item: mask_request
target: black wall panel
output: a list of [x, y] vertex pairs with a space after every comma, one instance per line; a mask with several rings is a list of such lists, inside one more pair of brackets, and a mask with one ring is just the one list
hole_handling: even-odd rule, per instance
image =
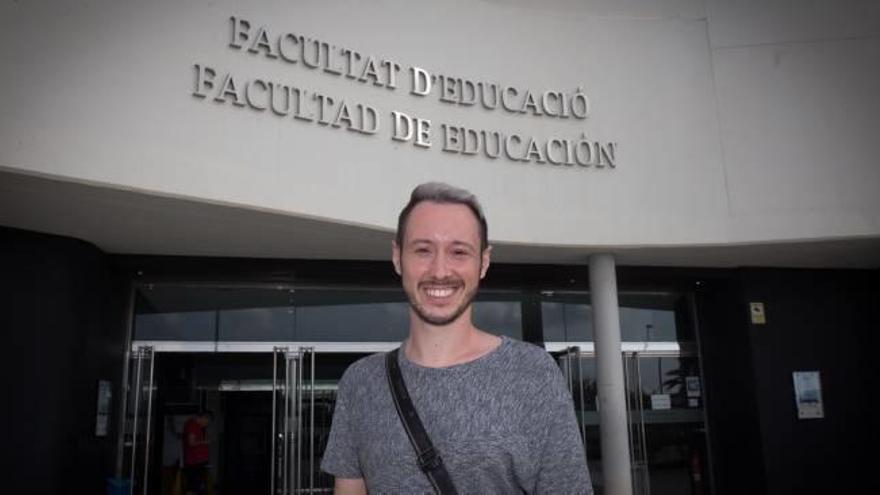
[[42, 494], [75, 493], [103, 493], [104, 479], [112, 474], [116, 444], [116, 416], [112, 415], [108, 437], [96, 437], [95, 430], [98, 379], [112, 380], [114, 411], [121, 397], [120, 382], [124, 351], [123, 305], [125, 289], [113, 276], [102, 251], [81, 241], [0, 228], [0, 323], [8, 346], [4, 355], [4, 378], [8, 383], [3, 425], [7, 432], [4, 436], [4, 463], [9, 470], [2, 483], [4, 492]]
[[714, 486], [717, 494], [764, 494], [766, 484], [761, 443], [761, 435], [750, 342], [748, 338], [747, 316], [741, 287], [735, 277], [706, 280], [696, 292], [697, 317], [699, 326], [698, 336], [701, 352], [701, 362], [705, 384], [707, 423]]
[[[822, 493], [863, 492], [870, 487], [875, 490], [879, 487], [871, 454], [876, 444], [877, 419], [870, 402], [876, 393], [876, 333], [880, 328], [877, 316], [878, 293], [876, 272], [833, 270], [791, 270], [749, 269], [742, 272], [746, 300], [764, 302], [767, 324], [748, 324], [748, 332], [752, 350], [756, 396], [762, 434], [762, 447], [769, 493]], [[794, 395], [792, 371], [820, 371], [825, 415], [824, 419], [798, 419]]]

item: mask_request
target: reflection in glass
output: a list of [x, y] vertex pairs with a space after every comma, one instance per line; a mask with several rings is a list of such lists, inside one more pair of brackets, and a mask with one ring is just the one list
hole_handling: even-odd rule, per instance
[[542, 312], [542, 321], [544, 333], [544, 340], [548, 342], [588, 342], [593, 341], [592, 316], [592, 307], [586, 304], [553, 302], [541, 302]]
[[[698, 358], [685, 356], [655, 356], [645, 357], [627, 353], [625, 371], [627, 388], [634, 481], [638, 493], [650, 493], [654, 495], [708, 493], [707, 471], [707, 454], [703, 411], [699, 397], [703, 392], [697, 387], [688, 388], [687, 384], [699, 375]], [[597, 405], [596, 364], [593, 353], [582, 353], [572, 348], [555, 355], [572, 396], [577, 417], [582, 430], [591, 475], [598, 494], [604, 484], [602, 460], [599, 439], [599, 425]], [[670, 394], [670, 409], [653, 410], [651, 399], [652, 394]]]
[[189, 312], [157, 313], [139, 314], [135, 316], [134, 339], [139, 340], [174, 340], [197, 341], [213, 341], [215, 337], [215, 313], [211, 311], [193, 311]]
[[545, 302], [541, 302], [541, 315], [543, 331], [543, 338], [545, 342], [563, 342], [567, 341], [565, 334], [564, 304], [556, 302]]
[[673, 310], [650, 309], [626, 307], [621, 307], [619, 312], [621, 329], [621, 337], [623, 341], [676, 341], [676, 335], [675, 314]]
[[288, 341], [293, 340], [294, 332], [294, 317], [295, 309], [291, 307], [263, 307], [259, 308], [219, 310], [219, 326], [218, 337], [220, 341]]
[[[680, 328], [678, 310], [684, 300], [682, 296], [671, 294], [620, 294], [619, 313], [622, 342], [672, 342], [689, 339], [686, 328]], [[546, 294], [541, 304], [544, 342], [594, 342], [592, 323], [592, 306], [588, 304], [589, 294]]]
[[688, 382], [699, 376], [698, 361], [696, 357], [665, 356], [659, 357], [633, 354], [626, 357], [626, 375], [629, 410], [633, 426], [631, 433], [634, 438], [634, 463], [641, 467], [637, 481], [656, 494], [705, 493], [704, 482], [706, 474], [705, 462], [707, 454], [703, 411], [701, 407], [701, 390], [697, 387], [688, 388]]
[[[138, 340], [252, 342], [399, 342], [406, 337], [409, 325], [409, 310], [405, 295], [401, 289], [311, 289], [215, 287], [160, 285], [139, 287], [136, 294], [134, 339]], [[499, 335], [522, 339], [522, 322], [520, 296], [516, 294], [495, 294], [486, 291], [474, 304], [474, 322], [480, 327]]]
[[[647, 410], [652, 410], [651, 395], [670, 395], [671, 409], [698, 409], [702, 403], [701, 399], [702, 393], [699, 387], [689, 392], [687, 387], [688, 381], [699, 383], [698, 361], [696, 357], [648, 357], [643, 356], [638, 357], [637, 370], [639, 377], [642, 405]], [[631, 390], [631, 394], [635, 392]]]
[[522, 340], [522, 325], [521, 306], [518, 301], [483, 301], [475, 301], [473, 307], [473, 322], [479, 328], [496, 335], [505, 335], [515, 339]]
[[295, 341], [367, 342], [395, 342], [404, 339], [408, 326], [408, 304], [401, 302], [392, 302], [388, 303], [315, 305], [297, 308]]

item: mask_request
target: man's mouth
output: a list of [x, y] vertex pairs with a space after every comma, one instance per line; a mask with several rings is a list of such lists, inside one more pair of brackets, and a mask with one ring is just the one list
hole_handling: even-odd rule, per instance
[[428, 288], [424, 291], [431, 297], [434, 298], [442, 298], [449, 297], [454, 291], [454, 289], [450, 287], [443, 288]]
[[461, 286], [461, 284], [422, 284], [420, 287], [423, 293], [431, 299], [440, 301], [452, 297]]

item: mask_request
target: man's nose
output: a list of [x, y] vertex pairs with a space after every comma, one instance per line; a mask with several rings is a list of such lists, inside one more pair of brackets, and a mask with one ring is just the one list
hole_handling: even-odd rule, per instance
[[433, 278], [438, 279], [443, 279], [450, 275], [450, 271], [446, 256], [441, 252], [435, 255], [432, 261], [430, 268], [430, 273]]

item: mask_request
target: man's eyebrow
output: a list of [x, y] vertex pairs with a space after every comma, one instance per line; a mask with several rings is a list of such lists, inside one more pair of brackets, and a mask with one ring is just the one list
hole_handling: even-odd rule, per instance
[[465, 247], [471, 250], [475, 250], [476, 249], [474, 245], [468, 242], [464, 241], [453, 241], [452, 245], [456, 247]]
[[[474, 245], [466, 241], [455, 240], [451, 242], [451, 246], [462, 247], [466, 247], [470, 249], [476, 249]], [[434, 245], [435, 243], [433, 240], [424, 238], [421, 239], [417, 238], [418, 239], [413, 239], [408, 242], [409, 245], [426, 244]]]

